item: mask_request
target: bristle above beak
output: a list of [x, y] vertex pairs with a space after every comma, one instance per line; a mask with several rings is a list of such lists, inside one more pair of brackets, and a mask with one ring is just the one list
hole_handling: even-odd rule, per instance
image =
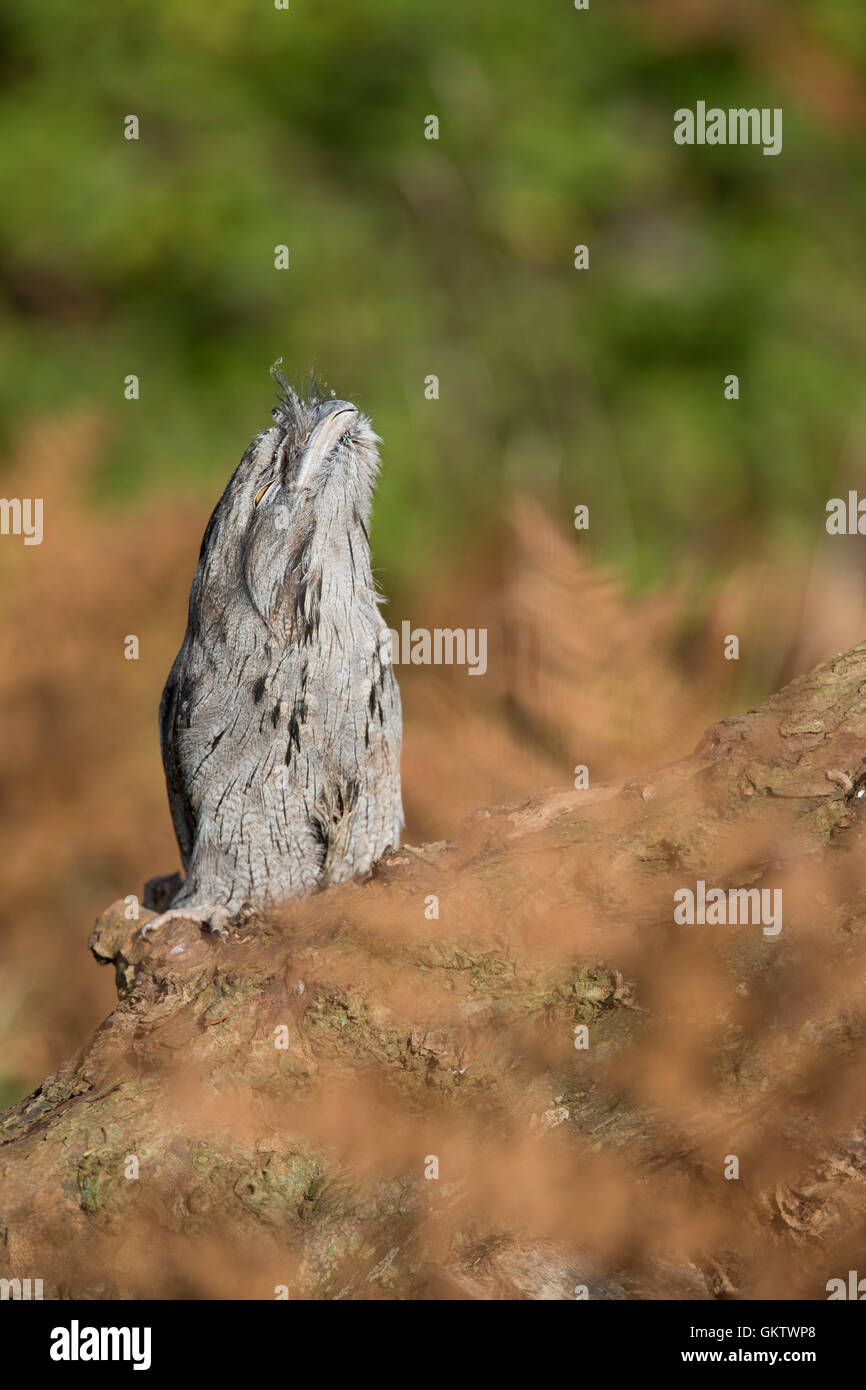
[[326, 402], [319, 410], [317, 420], [301, 458], [295, 481], [296, 490], [300, 490], [309, 485], [319, 466], [331, 451], [345, 432], [358, 417], [358, 409], [349, 402], [338, 400]]

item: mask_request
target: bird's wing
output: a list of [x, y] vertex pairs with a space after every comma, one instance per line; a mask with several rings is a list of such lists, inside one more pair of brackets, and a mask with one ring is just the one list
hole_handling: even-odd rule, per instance
[[185, 788], [187, 780], [178, 758], [178, 708], [180, 683], [177, 673], [180, 656], [170, 674], [161, 698], [159, 716], [161, 749], [171, 815], [185, 872], [188, 868], [196, 833], [196, 820], [193, 808]]

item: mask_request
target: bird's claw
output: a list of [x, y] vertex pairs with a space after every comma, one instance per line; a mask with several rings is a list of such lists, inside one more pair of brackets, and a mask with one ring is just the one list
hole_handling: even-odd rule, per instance
[[157, 929], [169, 921], [175, 919], [187, 920], [196, 923], [202, 927], [208, 927], [212, 934], [218, 935], [224, 939], [229, 935], [224, 925], [224, 916], [217, 910], [210, 912], [181, 908], [170, 908], [141, 926], [140, 935], [145, 940]]

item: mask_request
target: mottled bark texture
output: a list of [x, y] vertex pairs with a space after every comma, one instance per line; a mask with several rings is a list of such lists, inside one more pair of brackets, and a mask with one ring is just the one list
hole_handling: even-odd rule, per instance
[[[46, 1296], [265, 1297], [285, 1286], [292, 1298], [529, 1298], [726, 1297], [826, 1298], [825, 1281], [857, 1267], [866, 1228], [866, 908], [861, 783], [866, 767], [866, 644], [802, 677], [757, 709], [718, 724], [691, 756], [633, 784], [542, 794], [523, 806], [477, 812], [451, 842], [398, 852], [365, 885], [342, 885], [240, 929], [224, 942], [177, 918], [145, 939], [118, 902], [98, 920], [90, 941], [96, 960], [115, 965], [120, 1001], [81, 1053], [0, 1121], [0, 1275], [43, 1278]], [[676, 926], [672, 894], [702, 878], [709, 886], [782, 888], [785, 919], [776, 938], [756, 926]]]

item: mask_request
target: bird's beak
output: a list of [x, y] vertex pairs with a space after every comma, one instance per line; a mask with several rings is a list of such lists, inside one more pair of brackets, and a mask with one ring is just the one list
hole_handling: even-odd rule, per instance
[[327, 456], [337, 442], [358, 416], [358, 412], [355, 406], [346, 401], [334, 400], [327, 403], [321, 407], [318, 419], [300, 461], [295, 481], [295, 490], [300, 490], [309, 485], [320, 464]]

